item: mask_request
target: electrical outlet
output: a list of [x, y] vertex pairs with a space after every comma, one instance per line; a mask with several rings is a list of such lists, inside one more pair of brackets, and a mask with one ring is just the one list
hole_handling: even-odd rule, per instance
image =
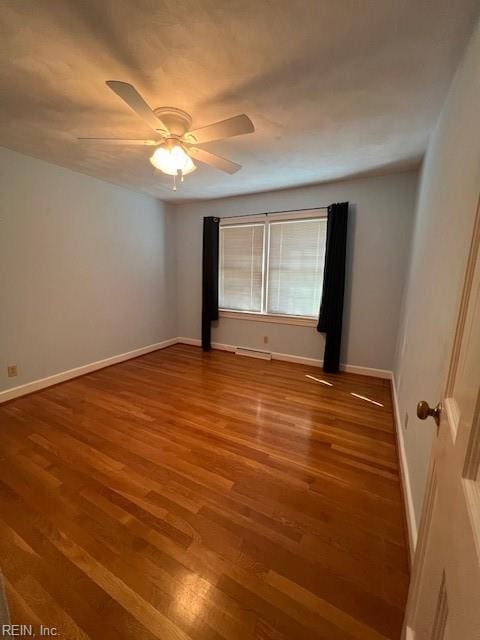
[[8, 377], [16, 377], [18, 374], [17, 365], [8, 365], [7, 368]]
[[264, 344], [268, 344], [269, 339], [268, 336], [264, 336], [263, 339]]
[[409, 417], [408, 412], [405, 412], [404, 425], [404, 429], [407, 430], [408, 423]]

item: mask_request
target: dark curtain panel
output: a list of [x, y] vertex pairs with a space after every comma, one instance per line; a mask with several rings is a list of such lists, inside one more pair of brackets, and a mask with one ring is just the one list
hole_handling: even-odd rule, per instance
[[218, 288], [219, 234], [219, 218], [211, 217], [204, 217], [203, 232], [202, 302], [202, 349], [208, 352], [211, 348], [211, 321], [218, 319]]
[[324, 361], [323, 367], [324, 371], [334, 373], [339, 371], [342, 328], [345, 274], [348, 212], [348, 202], [329, 205], [328, 212], [325, 261], [322, 299], [317, 330], [326, 334]]

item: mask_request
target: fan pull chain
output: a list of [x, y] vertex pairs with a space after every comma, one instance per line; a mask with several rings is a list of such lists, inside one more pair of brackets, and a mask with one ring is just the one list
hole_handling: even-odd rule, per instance
[[173, 191], [177, 191], [177, 177], [181, 178], [180, 179], [180, 182], [183, 183], [184, 181], [184, 177], [183, 172], [181, 169], [177, 169], [177, 174], [173, 176]]

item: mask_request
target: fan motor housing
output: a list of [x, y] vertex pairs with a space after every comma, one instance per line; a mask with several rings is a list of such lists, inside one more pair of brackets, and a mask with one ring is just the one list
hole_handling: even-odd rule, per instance
[[155, 115], [162, 121], [173, 135], [181, 137], [190, 129], [192, 122], [191, 116], [183, 110], [172, 107], [160, 107], [154, 110]]

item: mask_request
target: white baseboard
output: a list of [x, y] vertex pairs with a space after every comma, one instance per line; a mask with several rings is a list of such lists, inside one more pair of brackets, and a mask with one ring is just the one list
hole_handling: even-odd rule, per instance
[[[272, 352], [272, 359], [308, 365], [322, 367], [323, 361], [316, 359], [287, 354]], [[222, 343], [212, 342], [212, 348], [218, 350], [233, 352], [237, 349], [237, 345], [230, 345]], [[178, 337], [178, 343], [196, 346], [201, 346], [201, 340], [194, 338]]]
[[392, 387], [396, 433], [400, 462], [400, 466], [403, 489], [403, 493], [406, 504], [407, 525], [408, 529], [410, 552], [410, 560], [412, 565], [418, 537], [418, 530], [414, 508], [410, 479], [404, 439], [403, 427], [399, 408], [397, 392], [395, 379], [392, 373]]
[[[194, 346], [201, 346], [201, 340], [196, 338], [180, 337], [177, 338], [177, 343], [189, 345]], [[215, 348], [221, 348], [217, 346], [216, 346]]]
[[272, 352], [272, 359], [277, 360], [295, 363], [316, 367], [320, 367], [323, 365], [323, 361], [318, 359], [287, 354], [275, 352]]
[[65, 371], [15, 387], [0, 392], [0, 403], [34, 392], [59, 383], [91, 372], [109, 366], [149, 353], [156, 350], [162, 349], [177, 343], [177, 338], [172, 338], [167, 340], [104, 359]]
[[385, 379], [392, 379], [392, 372], [389, 370], [375, 368], [365, 367], [357, 365], [345, 364], [340, 365], [341, 370], [346, 372], [353, 373], [361, 375], [370, 376]]
[[[196, 346], [201, 346], [201, 340], [197, 338], [177, 337], [91, 363], [65, 371], [15, 387], [0, 392], [0, 403], [22, 396], [105, 367], [155, 351], [178, 343]], [[272, 359], [301, 364], [314, 367], [319, 367], [323, 366], [323, 360], [276, 352], [272, 352]], [[342, 371], [384, 378], [391, 378], [391, 372], [381, 369], [370, 368], [347, 364], [339, 365]], [[232, 352], [236, 350], [237, 346], [214, 342], [211, 347], [214, 349]]]
[[[201, 347], [201, 340], [197, 338], [177, 337], [177, 343]], [[212, 342], [212, 349], [233, 352], [238, 348], [235, 346], [216, 342]]]
[[[372, 368], [355, 365], [345, 364], [340, 364], [341, 371], [388, 379], [392, 379], [392, 372], [388, 370]], [[323, 367], [323, 360], [312, 358], [277, 352], [272, 352], [272, 360], [278, 360], [306, 365], [308, 366]], [[242, 345], [230, 345], [216, 342], [212, 342], [212, 349], [234, 352], [238, 347], [249, 348]], [[178, 343], [196, 346], [201, 346], [201, 340], [197, 338], [177, 337]]]
[[[213, 344], [212, 342], [212, 348], [214, 349], [231, 352], [235, 352], [236, 347], [235, 346], [221, 343], [214, 342]], [[201, 342], [199, 339], [199, 346], [201, 346]], [[181, 340], [180, 338], [179, 341]]]

